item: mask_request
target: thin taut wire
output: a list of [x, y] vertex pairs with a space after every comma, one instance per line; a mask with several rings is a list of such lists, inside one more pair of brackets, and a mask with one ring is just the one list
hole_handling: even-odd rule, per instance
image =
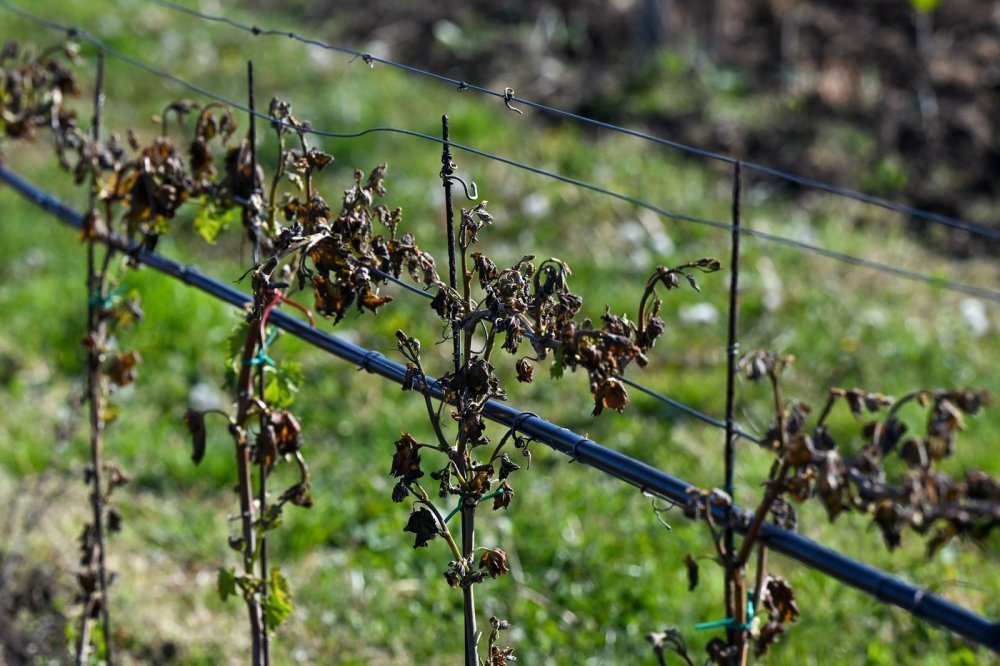
[[[633, 137], [701, 157], [735, 165], [736, 158], [641, 131], [598, 120], [562, 109], [515, 96], [510, 88], [499, 92], [423, 69], [354, 49], [303, 36], [293, 31], [264, 28], [244, 23], [226, 16], [213, 15], [166, 0], [149, 0], [154, 3], [168, 9], [209, 21], [222, 23], [257, 36], [275, 36], [289, 38], [310, 46], [342, 53], [361, 59], [368, 64], [379, 63], [456, 87], [460, 91], [469, 91], [500, 98], [511, 108], [510, 103], [515, 102], [537, 110]], [[835, 185], [752, 162], [742, 161], [743, 168], [808, 188], [815, 189], [893, 211], [1000, 241], [1000, 231], [980, 225]]]
[[[827, 249], [768, 232], [742, 227], [742, 234], [818, 255], [844, 263], [869, 269], [896, 277], [1000, 303], [1000, 291], [966, 284]], [[651, 211], [666, 218], [695, 223], [731, 231], [732, 225], [726, 222], [682, 214], [662, 208], [650, 202], [588, 182], [579, 180], [461, 144], [450, 143], [453, 148], [626, 202]], [[115, 49], [96, 37], [80, 29], [67, 26], [45, 19], [11, 5], [5, 0], [0, 0], [0, 6], [26, 19], [86, 40], [113, 57], [207, 97], [226, 104], [235, 109], [251, 113], [246, 106]], [[395, 127], [374, 127], [355, 132], [331, 132], [287, 125], [292, 129], [318, 136], [333, 138], [355, 138], [378, 132], [395, 133], [437, 143], [443, 142], [440, 138], [414, 131]], [[252, 112], [271, 123], [278, 122], [261, 112]]]

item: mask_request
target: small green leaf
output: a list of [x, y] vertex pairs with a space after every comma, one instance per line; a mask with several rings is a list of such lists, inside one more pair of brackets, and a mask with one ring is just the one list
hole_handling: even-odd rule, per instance
[[240, 214], [240, 208], [220, 209], [215, 203], [206, 199], [202, 204], [194, 220], [194, 228], [208, 244], [215, 244], [220, 234], [232, 223], [238, 221]]
[[924, 12], [930, 12], [936, 9], [940, 5], [940, 0], [911, 0], [911, 4], [917, 11]]
[[565, 366], [563, 360], [560, 356], [556, 356], [553, 361], [552, 365], [550, 367], [550, 376], [554, 379], [561, 379], [564, 374]]
[[236, 579], [234, 566], [227, 569], [221, 568], [218, 570], [217, 583], [217, 589], [220, 599], [224, 602], [231, 596], [236, 596]]
[[292, 361], [284, 361], [274, 368], [267, 381], [265, 392], [265, 400], [271, 407], [281, 409], [289, 407], [294, 401], [295, 396], [304, 380], [304, 373], [300, 363]]
[[242, 357], [246, 341], [249, 324], [245, 322], [242, 322], [234, 328], [226, 340], [223, 350], [225, 354], [224, 366], [226, 370], [225, 381], [224, 386], [228, 389], [235, 389], [236, 380], [240, 370], [242, 362]]
[[289, 590], [287, 581], [279, 568], [273, 567], [268, 580], [268, 595], [264, 601], [265, 611], [265, 622], [268, 629], [273, 630], [285, 621], [293, 608], [291, 602], [292, 596]]

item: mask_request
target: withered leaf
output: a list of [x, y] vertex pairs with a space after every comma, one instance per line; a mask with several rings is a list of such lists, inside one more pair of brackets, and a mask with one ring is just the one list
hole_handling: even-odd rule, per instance
[[771, 645], [777, 642], [781, 635], [787, 632], [788, 627], [784, 624], [773, 620], [766, 623], [760, 632], [755, 642], [754, 654], [758, 659], [766, 655]]
[[106, 372], [110, 380], [116, 385], [120, 387], [126, 386], [134, 381], [136, 377], [136, 367], [141, 360], [140, 354], [136, 351], [130, 351], [113, 356], [108, 362], [106, 368]]
[[429, 541], [438, 536], [439, 532], [439, 528], [433, 515], [428, 509], [421, 507], [411, 513], [407, 524], [404, 528], [403, 532], [410, 532], [416, 535], [414, 548], [426, 547]]
[[781, 577], [772, 576], [767, 581], [762, 599], [762, 603], [768, 611], [772, 618], [782, 623], [794, 622], [798, 619], [799, 615], [794, 592], [790, 584]]
[[449, 568], [444, 573], [445, 579], [451, 588], [458, 588], [462, 582], [463, 574], [463, 567], [461, 563], [453, 561], [449, 563]]
[[964, 412], [971, 415], [975, 415], [983, 405], [988, 405], [992, 403], [992, 395], [987, 391], [967, 389], [956, 389], [949, 394], [949, 399], [952, 401]]
[[121, 531], [122, 527], [122, 517], [120, 512], [117, 508], [112, 506], [108, 509], [107, 524], [109, 531], [113, 533], [117, 533]]
[[695, 590], [699, 582], [699, 567], [696, 559], [690, 554], [686, 554], [684, 558], [684, 562], [687, 572], [688, 586], [688, 590], [691, 591]]
[[355, 299], [355, 292], [345, 280], [332, 281], [324, 276], [315, 273], [312, 278], [315, 300], [315, 310], [325, 316], [334, 316], [337, 324], [342, 318]]
[[898, 456], [905, 461], [911, 468], [926, 468], [929, 464], [929, 459], [926, 445], [923, 438], [910, 438], [903, 443]]
[[286, 410], [277, 410], [272, 412], [269, 418], [270, 424], [274, 428], [275, 443], [278, 454], [283, 455], [293, 454], [300, 449], [302, 428], [297, 418]]
[[111, 463], [105, 463], [106, 481], [110, 489], [117, 488], [125, 486], [130, 482], [130, 478], [125, 473], [118, 465]]
[[771, 516], [774, 522], [784, 529], [794, 531], [797, 529], [797, 515], [793, 506], [781, 497], [778, 497], [772, 505], [771, 510]]
[[501, 455], [498, 479], [502, 482], [514, 472], [520, 469], [520, 466], [511, 461], [507, 453]]
[[471, 494], [480, 495], [487, 493], [490, 488], [493, 471], [492, 466], [486, 466], [474, 471], [474, 472], [468, 479], [466, 485], [466, 491]]
[[372, 312], [377, 314], [379, 308], [389, 303], [394, 299], [390, 296], [379, 296], [371, 289], [370, 284], [366, 284], [361, 293], [359, 303], [359, 309], [366, 308]]
[[269, 467], [273, 466], [277, 457], [276, 436], [274, 427], [269, 423], [261, 429], [256, 438], [254, 449], [254, 462]]
[[400, 503], [410, 494], [407, 485], [403, 481], [399, 481], [394, 485], [391, 497], [393, 502]]
[[327, 165], [333, 161], [334, 157], [313, 147], [309, 149], [306, 155], [306, 159], [310, 168], [321, 172]]
[[390, 475], [401, 478], [407, 481], [412, 481], [424, 475], [420, 467], [419, 445], [409, 433], [403, 433], [400, 439], [395, 442], [396, 450], [392, 460]]
[[83, 223], [81, 227], [81, 240], [103, 240], [109, 236], [109, 231], [107, 226], [99, 212], [94, 207], [87, 212], [83, 219]]
[[509, 573], [509, 568], [507, 564], [507, 556], [505, 552], [498, 548], [485, 550], [479, 560], [479, 568], [487, 571], [492, 578]]
[[190, 408], [184, 414], [184, 421], [192, 437], [192, 460], [196, 465], [200, 463], [204, 456], [206, 449], [206, 444], [207, 434], [205, 424], [205, 417], [204, 413]]
[[498, 494], [494, 497], [493, 510], [505, 509], [509, 507], [515, 494], [512, 488], [505, 482], [500, 485]]
[[592, 412], [594, 416], [600, 415], [605, 408], [610, 408], [621, 413], [630, 401], [628, 394], [621, 382], [615, 379], [605, 379], [599, 386], [594, 395], [595, 406]]
[[518, 381], [524, 383], [532, 383], [532, 376], [534, 367], [523, 357], [516, 362], [516, 368]]
[[286, 501], [303, 508], [312, 508], [313, 502], [311, 495], [311, 487], [309, 481], [305, 479], [288, 488], [281, 496], [281, 501]]

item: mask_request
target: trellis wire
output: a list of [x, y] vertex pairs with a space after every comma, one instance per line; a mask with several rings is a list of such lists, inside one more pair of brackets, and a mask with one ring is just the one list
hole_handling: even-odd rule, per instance
[[[370, 54], [356, 49], [335, 45], [291, 31], [252, 26], [226, 16], [214, 15], [167, 0], [148, 0], [155, 4], [205, 20], [222, 23], [257, 36], [279, 36], [292, 39], [307, 45], [350, 55], [362, 59], [366, 64], [379, 63], [456, 87], [460, 91], [470, 91], [503, 99], [506, 103], [516, 102], [524, 106], [610, 131], [627, 135], [652, 143], [676, 149], [696, 156], [734, 165], [738, 159], [727, 155], [592, 118], [555, 107], [515, 96], [509, 88], [499, 92], [427, 70]], [[743, 168], [799, 185], [879, 207], [1000, 241], [1000, 231], [981, 225], [816, 180], [756, 163], [741, 160]]]
[[[874, 597], [878, 600], [898, 607], [1000, 654], [1000, 625], [940, 597], [870, 566], [852, 559], [769, 522], [764, 522], [759, 533], [760, 541], [773, 550]], [[691, 484], [530, 413], [490, 400], [482, 414], [494, 422], [511, 427], [582, 464], [589, 466], [651, 494], [678, 504], [685, 504]], [[366, 349], [319, 330], [279, 310], [271, 312], [269, 321], [296, 337], [371, 373], [400, 384], [405, 380], [406, 368], [376, 351]], [[177, 279], [237, 308], [243, 308], [253, 298], [231, 286], [153, 252], [134, 248], [113, 239], [108, 242], [151, 268]], [[79, 229], [82, 224], [81, 215], [5, 166], [0, 166], [0, 180], [9, 184], [24, 197], [64, 222]], [[736, 531], [744, 532], [753, 515], [744, 509], [735, 507], [731, 510]], [[437, 382], [429, 378], [431, 395], [439, 399], [443, 397]], [[726, 519], [725, 509], [714, 505], [710, 508], [720, 523]]]
[[[202, 95], [248, 113], [253, 113], [264, 120], [315, 136], [340, 139], [357, 138], [374, 133], [393, 133], [441, 144], [442, 138], [407, 129], [385, 126], [368, 128], [355, 132], [333, 132], [293, 126], [277, 121], [263, 113], [250, 110], [246, 106], [197, 84], [189, 82], [171, 73], [118, 50], [84, 30], [46, 19], [11, 5], [5, 0], [0, 0], [0, 6], [30, 21], [83, 39], [115, 58]], [[1000, 304], [1000, 291], [959, 282], [832, 250], [787, 237], [742, 226], [742, 234], [848, 264], [950, 291], [962, 293]], [[623, 201], [670, 219], [709, 226], [728, 231], [732, 231], [732, 225], [727, 222], [689, 215], [665, 209], [648, 201], [585, 181], [573, 178], [462, 144], [450, 142], [451, 147], [481, 157]], [[742, 163], [748, 168], [749, 163]]]

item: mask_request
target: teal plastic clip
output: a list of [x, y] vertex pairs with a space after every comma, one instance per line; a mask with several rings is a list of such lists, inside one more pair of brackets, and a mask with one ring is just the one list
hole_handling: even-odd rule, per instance
[[[459, 499], [457, 506], [446, 516], [445, 523], [448, 523], [455, 514], [459, 512], [465, 499], [465, 495], [462, 495]], [[505, 491], [503, 486], [496, 491], [483, 497], [478, 501], [482, 502], [494, 498], [499, 495], [503, 494]]]
[[754, 617], [754, 609], [752, 596], [748, 593], [747, 602], [747, 622], [741, 625], [736, 625], [734, 618], [730, 618], [702, 623], [695, 625], [695, 630], [705, 630], [722, 627], [733, 627], [740, 630], [750, 630]]
[[243, 364], [252, 366], [263, 365], [272, 367], [276, 367], [276, 362], [266, 353], [266, 349], [271, 345], [280, 330], [275, 326], [268, 335], [264, 343], [253, 359], [243, 359]]
[[101, 309], [106, 310], [111, 307], [114, 299], [115, 298], [124, 294], [126, 290], [125, 285], [120, 285], [108, 293], [107, 297], [102, 299], [99, 292], [92, 294], [88, 300], [88, 305], [93, 306], [97, 306]]

